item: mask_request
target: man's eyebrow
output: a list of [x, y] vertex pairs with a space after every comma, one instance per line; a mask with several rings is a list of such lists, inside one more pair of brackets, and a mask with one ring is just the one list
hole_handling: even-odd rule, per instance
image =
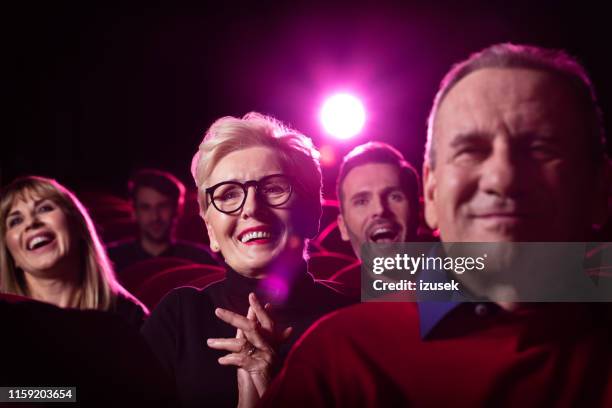
[[389, 186], [384, 188], [382, 192], [385, 194], [388, 193], [399, 191], [404, 192], [404, 188], [400, 185], [392, 185], [394, 186]]
[[466, 144], [483, 141], [492, 138], [489, 134], [482, 132], [470, 132], [466, 133], [459, 133], [454, 136], [449, 145], [453, 148]]
[[350, 199], [352, 200], [356, 198], [361, 198], [366, 197], [371, 195], [372, 193], [368, 191], [361, 191], [356, 193], [352, 195], [351, 195]]
[[536, 132], [532, 131], [528, 131], [517, 133], [521, 140], [522, 139], [546, 141], [557, 142], [559, 141], [559, 137], [552, 133], [540, 130]]

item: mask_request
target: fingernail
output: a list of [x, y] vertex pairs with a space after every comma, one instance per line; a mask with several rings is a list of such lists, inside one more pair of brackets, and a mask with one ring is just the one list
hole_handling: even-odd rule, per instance
[[207, 344], [210, 345], [214, 344], [215, 340], [213, 339], [209, 339], [211, 338], [207, 339]]

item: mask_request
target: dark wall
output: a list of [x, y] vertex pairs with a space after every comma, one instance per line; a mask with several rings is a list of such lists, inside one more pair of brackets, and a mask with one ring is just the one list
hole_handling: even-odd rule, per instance
[[[608, 122], [611, 115], [612, 95], [611, 84], [612, 60], [607, 56], [611, 22], [603, 9], [586, 5], [560, 6], [551, 1], [532, 4], [525, 2], [419, 2], [409, 6], [366, 2], [337, 3], [333, 6], [286, 2], [252, 2], [245, 6], [235, 2], [219, 2], [219, 6], [113, 6], [76, 1], [18, 5], [4, 12], [4, 59], [10, 70], [3, 80], [9, 105], [1, 147], [3, 185], [18, 175], [35, 173], [55, 177], [75, 189], [103, 189], [121, 193], [128, 173], [141, 165], [169, 169], [190, 185], [189, 164], [204, 131], [217, 116], [239, 115], [255, 110], [274, 115], [311, 136], [319, 147], [327, 142], [315, 117], [323, 95], [337, 85], [360, 91], [366, 99], [369, 117], [364, 136], [336, 149], [338, 157], [365, 139], [377, 139], [395, 144], [420, 168], [425, 135], [425, 120], [439, 80], [452, 63], [485, 46], [502, 41], [525, 42], [566, 49], [583, 61], [592, 75]], [[326, 169], [326, 193], [331, 196], [336, 167]]]

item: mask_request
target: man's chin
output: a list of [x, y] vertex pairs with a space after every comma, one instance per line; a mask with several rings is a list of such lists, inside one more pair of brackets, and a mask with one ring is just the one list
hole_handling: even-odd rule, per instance
[[517, 234], [495, 233], [485, 233], [483, 234], [476, 234], [458, 238], [456, 239], [443, 239], [443, 241], [448, 242], [464, 242], [485, 243], [508, 242], [521, 242], [538, 241], [523, 235]]
[[157, 244], [161, 244], [169, 242], [171, 239], [170, 234], [166, 233], [151, 233], [149, 232], [144, 234], [144, 238], [149, 241]]

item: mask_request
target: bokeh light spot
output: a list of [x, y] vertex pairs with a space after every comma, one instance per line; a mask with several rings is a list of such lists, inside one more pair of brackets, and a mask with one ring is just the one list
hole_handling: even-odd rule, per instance
[[356, 97], [347, 93], [338, 93], [328, 98], [322, 106], [320, 114], [320, 119], [325, 131], [334, 137], [340, 139], [348, 139], [358, 134], [362, 129], [365, 123], [366, 116], [364, 107], [361, 101]]

